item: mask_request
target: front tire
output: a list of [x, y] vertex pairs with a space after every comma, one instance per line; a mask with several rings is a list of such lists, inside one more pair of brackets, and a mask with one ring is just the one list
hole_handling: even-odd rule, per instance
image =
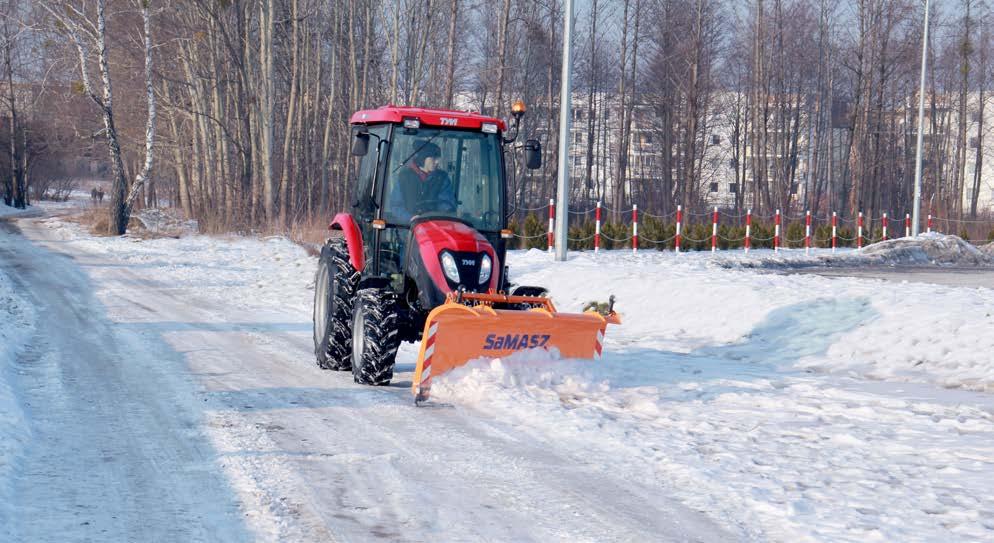
[[357, 285], [357, 275], [349, 260], [346, 242], [341, 239], [335, 239], [323, 246], [315, 281], [315, 295], [313, 321], [313, 334], [316, 359], [318, 367], [328, 370], [349, 371], [352, 365], [352, 353], [351, 344], [352, 336], [351, 323]]
[[370, 385], [388, 385], [392, 377], [397, 351], [400, 343], [398, 305], [397, 294], [385, 289], [372, 288], [359, 290], [353, 312], [352, 331], [352, 372], [356, 383]]

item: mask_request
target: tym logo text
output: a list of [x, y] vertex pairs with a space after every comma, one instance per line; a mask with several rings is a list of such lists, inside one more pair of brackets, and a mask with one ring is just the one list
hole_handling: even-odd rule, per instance
[[509, 334], [505, 335], [489, 334], [485, 339], [484, 350], [520, 350], [534, 348], [541, 348], [545, 347], [551, 336], [546, 334]]

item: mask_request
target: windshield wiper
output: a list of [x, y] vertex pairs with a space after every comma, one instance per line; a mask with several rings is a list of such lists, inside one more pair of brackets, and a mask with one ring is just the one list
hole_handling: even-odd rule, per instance
[[396, 173], [400, 169], [405, 166], [408, 162], [412, 158], [426, 146], [430, 143], [441, 134], [441, 131], [437, 131], [435, 135], [432, 136], [416, 149], [395, 168], [391, 173]]

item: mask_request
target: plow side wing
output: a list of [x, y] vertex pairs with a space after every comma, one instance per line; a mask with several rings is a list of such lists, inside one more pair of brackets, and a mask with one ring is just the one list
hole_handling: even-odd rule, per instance
[[486, 305], [470, 307], [457, 303], [445, 303], [431, 312], [426, 322], [412, 387], [417, 403], [428, 399], [432, 379], [472, 360], [483, 357], [500, 358], [522, 350], [556, 348], [564, 358], [598, 358], [601, 353], [604, 334], [608, 323], [619, 324], [620, 320], [614, 313], [606, 317], [594, 312], [575, 314], [558, 313], [544, 309], [518, 310], [496, 310]]

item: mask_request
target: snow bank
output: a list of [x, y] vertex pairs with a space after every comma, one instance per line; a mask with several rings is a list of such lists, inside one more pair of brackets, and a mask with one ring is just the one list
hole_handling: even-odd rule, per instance
[[134, 219], [138, 221], [143, 229], [151, 233], [176, 237], [195, 234], [199, 228], [196, 220], [187, 219], [180, 210], [174, 209], [144, 208], [133, 215]]
[[985, 245], [979, 247], [979, 250], [989, 258], [994, 259], [994, 241]]
[[0, 520], [8, 513], [4, 509], [4, 504], [10, 504], [9, 488], [12, 466], [17, 460], [21, 453], [23, 445], [28, 438], [28, 431], [17, 392], [12, 385], [12, 375], [15, 370], [13, 366], [17, 357], [23, 350], [30, 337], [34, 322], [33, 309], [16, 292], [11, 279], [0, 269]]
[[957, 236], [934, 233], [927, 233], [911, 238], [901, 238], [873, 244], [862, 249], [859, 254], [871, 263], [890, 265], [925, 265], [929, 264], [971, 266], [988, 265], [994, 263], [991, 256]]
[[754, 272], [747, 269], [716, 269], [710, 259], [664, 252], [628, 253], [574, 253], [568, 262], [550, 265], [551, 257], [538, 250], [510, 253], [511, 279], [520, 284], [547, 285], [560, 310], [577, 311], [589, 300], [605, 300], [614, 293], [625, 324], [608, 328], [606, 350], [657, 349], [681, 353], [718, 347], [741, 358], [797, 369], [857, 375], [864, 378], [938, 384], [947, 387], [994, 391], [994, 291], [872, 280]]
[[[110, 255], [142, 273], [147, 272], [157, 281], [167, 286], [181, 288], [195, 288], [206, 306], [233, 307], [249, 310], [270, 309], [289, 309], [304, 315], [310, 315], [316, 261], [300, 246], [285, 238], [273, 237], [264, 239], [236, 236], [217, 237], [197, 235], [174, 238], [145, 239], [125, 237], [95, 237], [78, 224], [51, 217], [41, 222], [54, 236], [97, 254]], [[99, 279], [104, 271], [95, 268], [89, 272]]]
[[20, 209], [8, 206], [0, 199], [0, 219], [5, 218], [9, 218], [33, 215], [39, 213], [37, 209], [33, 207], [29, 207], [25, 209]]

